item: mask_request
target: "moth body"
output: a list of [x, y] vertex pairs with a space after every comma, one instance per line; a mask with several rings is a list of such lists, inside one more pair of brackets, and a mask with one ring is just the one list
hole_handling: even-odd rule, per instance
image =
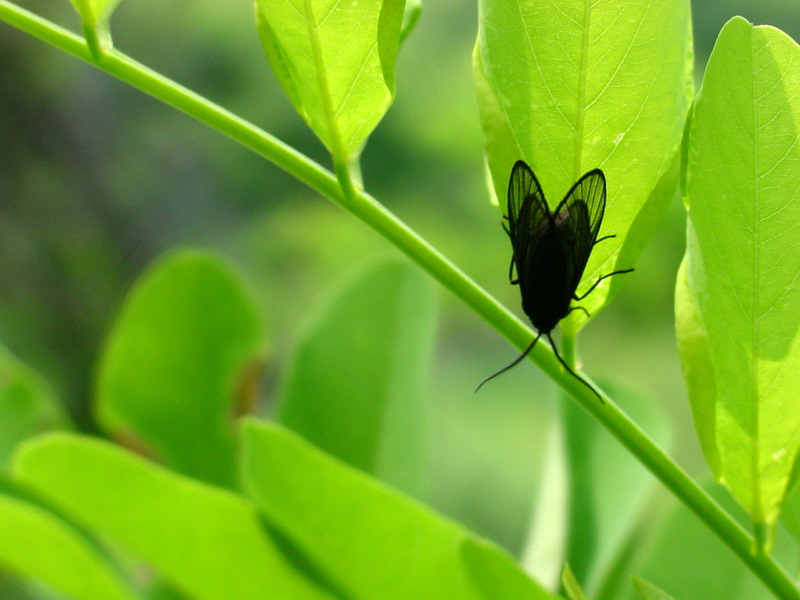
[[580, 299], [576, 293], [594, 245], [606, 238], [598, 239], [606, 202], [606, 179], [600, 168], [589, 171], [575, 183], [554, 210], [550, 209], [538, 180], [528, 165], [522, 160], [515, 162], [509, 181], [507, 225], [503, 224], [512, 244], [512, 257], [509, 276], [512, 284], [519, 284], [524, 312], [538, 332], [532, 343], [514, 362], [485, 379], [480, 385], [518, 364], [531, 350], [543, 334], [549, 340], [558, 359], [566, 370], [590, 389], [603, 401], [598, 392], [571, 369], [561, 357], [550, 334], [558, 323], [573, 310], [583, 308], [570, 306], [573, 300], [580, 300], [591, 292], [604, 278], [633, 269], [612, 272], [599, 278]]

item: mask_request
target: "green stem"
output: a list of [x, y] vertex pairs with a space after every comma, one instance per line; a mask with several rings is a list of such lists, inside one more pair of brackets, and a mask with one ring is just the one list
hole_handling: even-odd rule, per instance
[[562, 355], [565, 361], [571, 368], [575, 369], [577, 365], [576, 344], [576, 332], [571, 319], [566, 319], [562, 321], [561, 330], [561, 343]]
[[574, 403], [562, 402], [560, 406], [564, 431], [564, 448], [566, 463], [568, 492], [567, 533], [565, 561], [569, 564], [579, 581], [587, 581], [590, 573], [591, 557], [596, 555], [598, 538], [597, 523], [597, 511], [593, 509], [596, 498], [593, 484], [591, 455], [593, 451], [591, 433], [594, 423]]
[[[568, 492], [568, 531], [566, 547], [566, 560], [570, 565], [579, 580], [586, 581], [590, 566], [588, 558], [594, 555], [597, 543], [596, 512], [592, 508], [594, 492], [590, 475], [590, 456], [591, 448], [587, 416], [578, 410], [574, 404], [561, 403], [562, 416], [564, 427], [565, 450]], [[561, 325], [561, 350], [564, 360], [575, 371], [577, 360], [576, 343], [576, 330], [571, 319], [564, 319]]]
[[[112, 49], [98, 62], [81, 38], [5, 0], [0, 0], [0, 19], [115, 76], [223, 133], [275, 164], [327, 198], [340, 205], [390, 241], [470, 307], [503, 336], [521, 350], [529, 344], [533, 336], [531, 330], [428, 243], [368, 194], [358, 191], [337, 165], [343, 187], [334, 175], [287, 145], [239, 117]], [[609, 431], [683, 502], [710, 527], [777, 596], [784, 599], [800, 600], [800, 591], [781, 567], [769, 556], [750, 553], [753, 540], [740, 526], [603, 393], [605, 404], [601, 404], [590, 390], [564, 372], [550, 349], [544, 344], [538, 344], [529, 356], [537, 364]]]
[[100, 23], [84, 23], [83, 28], [84, 36], [89, 49], [95, 61], [100, 62], [103, 57], [106, 53], [113, 45], [107, 21], [103, 21]]

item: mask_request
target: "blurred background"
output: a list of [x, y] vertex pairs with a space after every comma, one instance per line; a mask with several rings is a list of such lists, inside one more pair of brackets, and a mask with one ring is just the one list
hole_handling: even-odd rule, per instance
[[[298, 331], [313, 317], [342, 277], [380, 256], [398, 256], [394, 248], [349, 215], [227, 138], [97, 70], [0, 23], [0, 341], [52, 383], [80, 428], [94, 432], [90, 411], [96, 357], [131, 282], [149, 261], [166, 249], [188, 244], [214, 248], [231, 258], [248, 277], [261, 300], [271, 342], [263, 395], [267, 410], [278, 389]], [[485, 188], [481, 135], [471, 77], [471, 54], [476, 32], [476, 4], [460, 0], [432, 0], [424, 4], [422, 18], [402, 49], [397, 70], [397, 100], [363, 152], [365, 188], [503, 302], [519, 310], [518, 290], [507, 283], [509, 247]], [[534, 474], [529, 458], [542, 444], [541, 416], [558, 400], [554, 386], [529, 365], [514, 370], [473, 395], [476, 383], [517, 356], [515, 350], [443, 289], [439, 291], [439, 333], [430, 379], [431, 504], [516, 552], [522, 542]], [[136, 59], [239, 114], [327, 166], [325, 151], [294, 112], [271, 72], [254, 29], [252, 0], [125, 0], [111, 21], [116, 46]], [[671, 453], [696, 474], [706, 472], [694, 436], [673, 333], [673, 285], [683, 251], [684, 215], [678, 197], [617, 299], [584, 330], [580, 351], [586, 369], [596, 380], [614, 385], [633, 405], [658, 406], [672, 433]], [[800, 12], [793, 0], [705, 0], [694, 7], [698, 82], [717, 33], [727, 19], [739, 13], [754, 23], [775, 25], [800, 40]], [[22, 6], [77, 32], [78, 19], [67, 0], [19, 0]]]

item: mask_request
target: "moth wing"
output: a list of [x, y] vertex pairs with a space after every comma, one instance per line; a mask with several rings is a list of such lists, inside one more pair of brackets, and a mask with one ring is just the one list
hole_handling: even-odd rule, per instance
[[[550, 226], [549, 208], [540, 184], [532, 171], [524, 161], [520, 160], [515, 163], [511, 173], [508, 194], [508, 216], [509, 226], [507, 230], [512, 246], [512, 267], [516, 265], [518, 278], [524, 288], [525, 281], [529, 279], [533, 261], [543, 238]], [[512, 279], [512, 268], [509, 274]]]
[[540, 226], [550, 212], [541, 186], [533, 172], [524, 161], [520, 160], [515, 163], [511, 173], [508, 194], [508, 206], [509, 234], [513, 240], [521, 235], [529, 238], [529, 232], [535, 231], [537, 222]]
[[573, 294], [579, 283], [598, 235], [604, 214], [606, 199], [606, 184], [603, 172], [599, 169], [594, 169], [581, 177], [572, 187], [558, 206], [554, 214], [560, 243], [567, 258], [569, 277]]

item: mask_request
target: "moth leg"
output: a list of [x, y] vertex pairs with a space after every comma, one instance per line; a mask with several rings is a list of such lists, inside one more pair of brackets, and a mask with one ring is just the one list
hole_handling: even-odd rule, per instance
[[593, 245], [595, 245], [601, 242], [602, 241], [616, 237], [616, 234], [610, 234], [612, 235], [608, 235], [596, 240], [595, 241]]
[[512, 285], [516, 285], [519, 283], [519, 279], [514, 279], [513, 277], [514, 261], [515, 256], [514, 258], [513, 252], [512, 255], [509, 268], [509, 278], [510, 282]]
[[[519, 279], [513, 279], [514, 258], [514, 254], [512, 253], [509, 269], [509, 280], [512, 285], [515, 285], [519, 283]], [[507, 216], [503, 216], [504, 221], [500, 222], [502, 226], [510, 239], [511, 237], [510, 231], [505, 221], [509, 221]]]
[[579, 310], [583, 311], [586, 315], [587, 317], [591, 317], [591, 315], [584, 307], [580, 306], [570, 307], [568, 314], [575, 310]]
[[601, 281], [614, 275], [632, 272], [635, 269], [630, 269], [620, 270], [609, 273], [598, 278], [596, 282], [581, 296], [574, 295], [573, 298], [574, 300], [579, 301], [583, 299], [589, 295], [598, 285]]

